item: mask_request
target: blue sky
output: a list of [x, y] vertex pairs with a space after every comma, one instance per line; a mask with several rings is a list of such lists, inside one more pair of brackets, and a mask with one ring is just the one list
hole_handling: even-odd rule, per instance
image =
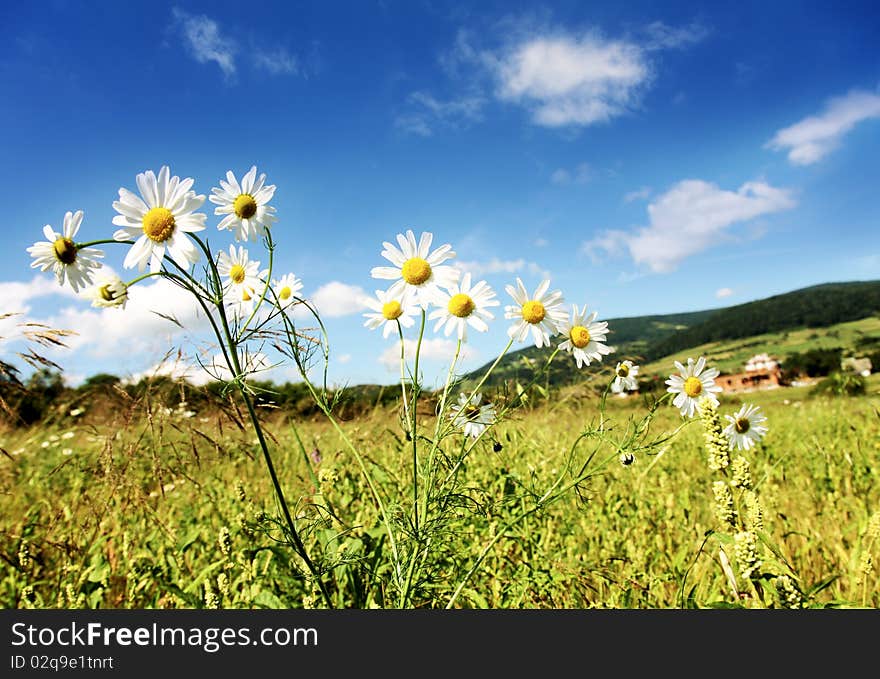
[[[134, 376], [156, 365], [170, 345], [190, 351], [200, 334], [182, 335], [150, 310], [171, 310], [187, 319], [185, 303], [146, 285], [125, 311], [95, 309], [31, 267], [27, 247], [42, 239], [43, 224], [59, 229], [66, 210], [85, 210], [80, 239], [110, 238], [118, 188], [136, 189], [135, 174], [167, 164], [175, 175], [194, 178], [196, 192], [207, 195], [230, 168], [239, 177], [253, 165], [275, 186], [277, 271], [296, 273], [325, 316], [333, 354], [330, 375], [334, 383], [394, 383], [393, 341], [363, 327], [361, 296], [388, 286], [369, 273], [382, 264], [382, 243], [411, 228], [454, 246], [456, 263], [492, 285], [503, 305], [510, 301], [503, 288], [518, 276], [532, 289], [547, 275], [567, 301], [598, 310], [601, 318], [694, 310], [734, 304], [826, 281], [880, 279], [877, 158], [880, 142], [880, 14], [872, 3], [628, 3], [388, 2], [308, 3], [130, 2], [5, 4], [0, 11], [7, 38], [0, 47], [0, 141], [5, 161], [0, 167], [4, 214], [0, 311], [78, 331], [70, 349], [53, 355], [73, 384], [98, 371]], [[463, 371], [490, 361], [506, 343], [508, 323], [500, 312], [487, 333], [470, 333]], [[429, 326], [425, 377], [436, 384], [453, 345]], [[232, 242], [205, 201], [210, 242], [221, 249]], [[0, 326], [5, 356], [18, 349], [12, 319]], [[126, 245], [105, 247], [107, 263], [121, 274]]]

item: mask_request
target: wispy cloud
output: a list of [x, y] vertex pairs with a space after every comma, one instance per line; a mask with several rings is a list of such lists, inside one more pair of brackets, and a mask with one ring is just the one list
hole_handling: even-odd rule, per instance
[[187, 50], [198, 63], [216, 63], [228, 82], [234, 82], [238, 72], [237, 58], [240, 53], [246, 53], [252, 68], [268, 72], [272, 75], [303, 75], [303, 69], [299, 58], [286, 47], [266, 45], [243, 50], [238, 41], [223, 32], [220, 25], [215, 19], [203, 14], [193, 14], [175, 6], [172, 10], [172, 29], [180, 35]]
[[576, 184], [581, 185], [589, 183], [592, 180], [594, 173], [591, 167], [588, 163], [581, 163], [572, 169], [558, 168], [551, 175], [551, 182], [560, 185]]
[[652, 191], [651, 187], [645, 186], [637, 190], [632, 191], [625, 194], [623, 200], [627, 203], [639, 200], [644, 200], [650, 197]]
[[880, 95], [872, 92], [855, 90], [843, 96], [830, 99], [821, 113], [810, 116], [790, 126], [778, 131], [764, 147], [776, 150], [787, 150], [789, 162], [796, 165], [809, 165], [817, 162], [838, 147], [843, 136], [863, 121], [880, 117]]
[[701, 42], [710, 34], [710, 28], [698, 22], [694, 22], [686, 26], [680, 27], [672, 27], [661, 21], [656, 21], [646, 26], [644, 32], [647, 38], [643, 48], [647, 50], [675, 49], [684, 47]]
[[195, 60], [200, 63], [214, 62], [218, 65], [227, 79], [233, 79], [236, 74], [235, 56], [238, 51], [238, 47], [235, 41], [221, 34], [218, 23], [214, 20], [205, 15], [197, 15], [191, 14], [177, 7], [173, 7], [172, 12], [174, 24], [180, 31], [186, 46]]
[[253, 62], [255, 67], [266, 71], [273, 75], [296, 74], [300, 72], [299, 60], [284, 47], [277, 47], [271, 50], [255, 49], [252, 54]]
[[647, 206], [650, 226], [639, 228], [633, 231], [610, 230], [583, 244], [583, 251], [597, 260], [602, 252], [613, 255], [627, 250], [636, 264], [644, 265], [656, 273], [672, 271], [686, 258], [708, 249], [726, 237], [726, 231], [731, 225], [794, 207], [796, 202], [790, 191], [773, 187], [762, 181], [747, 182], [735, 191], [724, 190], [712, 183], [701, 180], [689, 179], [680, 182]]
[[719, 299], [723, 299], [732, 296], [735, 292], [730, 288], [724, 287], [717, 290], [714, 296]]
[[537, 263], [528, 261], [522, 258], [511, 260], [502, 260], [497, 258], [493, 258], [485, 261], [459, 261], [456, 266], [464, 272], [470, 273], [474, 278], [490, 274], [512, 274], [526, 271], [531, 274], [536, 275], [549, 276], [548, 272]]
[[407, 100], [408, 110], [395, 118], [395, 126], [402, 131], [420, 136], [430, 136], [439, 128], [460, 128], [482, 119], [482, 111], [487, 99], [480, 94], [468, 94], [456, 99], [441, 100], [426, 92], [418, 91], [410, 94]]

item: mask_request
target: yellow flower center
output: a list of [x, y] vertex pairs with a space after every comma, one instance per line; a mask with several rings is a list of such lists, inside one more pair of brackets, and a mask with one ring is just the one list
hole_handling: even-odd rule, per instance
[[473, 421], [477, 420], [480, 414], [481, 410], [479, 406], [471, 404], [464, 407], [464, 413], [466, 420]]
[[629, 366], [625, 364], [621, 364], [617, 370], [617, 375], [624, 378], [628, 376], [630, 371]]
[[734, 425], [735, 431], [740, 434], [743, 434], [749, 431], [750, 427], [750, 422], [748, 418], [738, 418]]
[[147, 212], [143, 218], [143, 231], [154, 242], [161, 243], [169, 239], [174, 232], [175, 224], [175, 220], [174, 216], [170, 210], [164, 207], [154, 207]]
[[244, 267], [240, 264], [236, 264], [231, 267], [229, 275], [232, 281], [236, 284], [241, 284], [245, 279], [246, 272]]
[[292, 296], [292, 292], [290, 286], [284, 286], [279, 293], [279, 298], [286, 301]]
[[573, 345], [578, 348], [584, 348], [590, 341], [591, 337], [587, 328], [583, 326], [574, 326], [570, 332], [570, 339]]
[[391, 300], [383, 304], [382, 311], [383, 317], [387, 320], [395, 320], [403, 314], [403, 310], [399, 301], [395, 300]]
[[64, 264], [67, 265], [73, 264], [76, 259], [77, 252], [74, 244], [70, 239], [63, 237], [56, 239], [53, 245], [54, 251], [56, 258]]
[[702, 382], [696, 377], [687, 377], [684, 383], [684, 390], [687, 396], [694, 398], [700, 395], [703, 389]]
[[541, 302], [536, 300], [532, 300], [525, 303], [522, 307], [522, 316], [525, 321], [530, 324], [536, 324], [541, 322], [545, 318], [546, 312], [545, 308]]
[[249, 291], [247, 289], [243, 289], [242, 292], [242, 300], [243, 302], [247, 302], [251, 301], [252, 298]]
[[475, 309], [475, 304], [471, 297], [463, 293], [458, 293], [450, 298], [448, 305], [448, 311], [455, 316], [461, 318], [465, 318], [472, 314]]
[[99, 293], [102, 299], [109, 302], [114, 300], [114, 296], [110, 288], [110, 284], [106, 284], [99, 287]]
[[249, 194], [240, 194], [234, 201], [233, 206], [235, 214], [241, 219], [249, 219], [255, 215], [257, 210], [257, 205], [255, 199]]
[[431, 267], [426, 260], [418, 257], [414, 257], [404, 262], [401, 271], [403, 279], [409, 284], [418, 286], [423, 284], [431, 278], [432, 271]]

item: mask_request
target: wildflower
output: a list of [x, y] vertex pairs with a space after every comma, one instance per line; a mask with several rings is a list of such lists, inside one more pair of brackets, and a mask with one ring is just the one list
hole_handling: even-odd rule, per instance
[[459, 284], [453, 284], [447, 292], [440, 292], [437, 299], [438, 308], [430, 314], [429, 319], [437, 319], [435, 332], [445, 325], [444, 335], [449, 336], [455, 329], [459, 340], [467, 340], [467, 326], [469, 325], [481, 332], [485, 332], [489, 329], [486, 320], [492, 320], [495, 316], [486, 308], [500, 305], [493, 290], [482, 280], [471, 286], [471, 273], [466, 273]]
[[764, 525], [763, 510], [757, 494], [754, 490], [746, 489], [743, 494], [743, 503], [745, 511], [745, 524], [750, 530], [761, 531], [764, 529]]
[[457, 428], [462, 430], [465, 435], [476, 439], [490, 426], [495, 422], [496, 414], [494, 406], [489, 403], [481, 405], [482, 397], [480, 393], [471, 394], [470, 398], [467, 394], [462, 393], [459, 397], [458, 403], [451, 406], [451, 417], [453, 425]]
[[268, 229], [277, 220], [275, 216], [276, 209], [268, 204], [275, 192], [276, 185], [265, 185], [266, 174], [262, 174], [256, 179], [257, 167], [253, 166], [243, 177], [240, 185], [231, 169], [226, 174], [227, 181], [220, 180], [221, 188], [213, 188], [209, 200], [218, 206], [214, 211], [214, 215], [226, 215], [218, 225], [218, 230], [233, 230], [235, 241], [253, 241], [267, 233]]
[[611, 384], [610, 388], [613, 393], [621, 393], [625, 391], [634, 391], [638, 389], [638, 382], [637, 378], [639, 370], [639, 366], [635, 365], [629, 360], [625, 360], [617, 363], [615, 370], [615, 377]]
[[727, 468], [730, 463], [729, 449], [727, 440], [723, 433], [720, 419], [717, 410], [717, 404], [704, 399], [700, 404], [699, 412], [703, 421], [705, 446], [708, 453], [708, 467], [715, 471]]
[[414, 323], [414, 315], [417, 309], [412, 303], [413, 297], [409, 294], [393, 294], [389, 291], [375, 290], [376, 298], [368, 298], [363, 301], [374, 313], [369, 312], [364, 314], [366, 320], [364, 326], [370, 329], [375, 329], [384, 324], [383, 337], [387, 338], [390, 333], [397, 329], [398, 323], [403, 327], [410, 328]]
[[571, 317], [566, 317], [559, 325], [558, 331], [567, 337], [559, 346], [560, 349], [571, 352], [575, 358], [578, 369], [584, 364], [589, 365], [592, 360], [601, 361], [603, 356], [611, 353], [615, 350], [604, 344], [608, 330], [607, 322], [594, 322], [597, 315], [595, 311], [588, 315], [586, 305], [579, 311], [577, 305], [573, 305]]
[[219, 532], [218, 542], [221, 552], [227, 557], [231, 556], [232, 550], [232, 541], [230, 532], [227, 526], [222, 526]]
[[712, 488], [716, 506], [715, 507], [716, 513], [719, 523], [734, 527], [736, 519], [736, 515], [733, 498], [730, 488], [726, 482], [721, 480], [713, 482]]
[[550, 282], [547, 278], [540, 283], [532, 296], [529, 295], [520, 278], [516, 278], [516, 287], [509, 285], [504, 288], [517, 304], [505, 306], [505, 318], [517, 320], [508, 330], [508, 335], [518, 341], [525, 340], [530, 330], [537, 347], [550, 346], [549, 335], [559, 333], [559, 326], [568, 319], [562, 305], [564, 300], [561, 291], [547, 292]]
[[191, 190], [194, 180], [190, 178], [181, 180], [176, 176], [170, 176], [169, 166], [162, 166], [157, 177], [151, 170], [137, 175], [136, 182], [143, 199], [123, 187], [119, 189], [119, 200], [113, 202], [113, 206], [120, 214], [113, 218], [113, 224], [121, 228], [114, 233], [114, 238], [120, 241], [137, 239], [126, 256], [123, 265], [127, 269], [137, 266], [140, 271], [144, 270], [149, 261], [151, 273], [159, 273], [166, 252], [175, 263], [184, 268], [198, 261], [200, 256], [197, 247], [184, 233], [202, 231], [205, 227], [206, 214], [194, 212], [204, 203], [205, 197]]
[[128, 293], [126, 284], [115, 274], [111, 272], [102, 272], [99, 276], [95, 284], [89, 291], [89, 296], [92, 300], [92, 306], [101, 308], [118, 307], [124, 308], [128, 300]]
[[44, 272], [52, 269], [60, 286], [67, 281], [75, 292], [91, 283], [93, 273], [101, 264], [95, 260], [103, 258], [103, 252], [93, 248], [78, 248], [74, 240], [82, 221], [83, 210], [73, 213], [69, 211], [65, 213], [62, 233], [55, 232], [49, 224], [45, 225], [43, 231], [46, 241], [37, 242], [26, 250], [34, 259], [30, 268], [39, 268]]
[[748, 460], [742, 456], [738, 456], [732, 461], [731, 468], [731, 472], [732, 476], [731, 485], [737, 488], [747, 489], [752, 487], [752, 480], [750, 466]]
[[675, 365], [680, 374], [673, 374], [665, 382], [668, 386], [667, 392], [677, 394], [672, 404], [680, 409], [682, 416], [693, 417], [701, 399], [704, 399], [715, 406], [719, 405], [715, 394], [723, 389], [714, 383], [714, 379], [719, 373], [718, 369], [712, 368], [704, 371], [706, 364], [705, 357], [700, 357], [695, 363], [692, 358], [688, 358], [687, 368], [676, 360]]
[[763, 424], [768, 419], [761, 412], [758, 406], [744, 404], [734, 416], [724, 415], [730, 423], [724, 428], [724, 434], [728, 437], [730, 449], [737, 448], [748, 450], [759, 441], [766, 433], [768, 429]]
[[259, 261], [249, 261], [248, 251], [241, 246], [236, 250], [235, 246], [230, 245], [228, 256], [225, 252], [218, 253], [217, 270], [220, 275], [227, 278], [223, 289], [225, 302], [239, 315], [252, 312], [255, 297], [259, 296], [258, 290], [262, 291], [263, 283], [260, 277], [267, 273], [259, 271]]
[[758, 557], [757, 542], [757, 537], [755, 533], [750, 531], [741, 531], [734, 535], [735, 554], [740, 567], [740, 573], [742, 577], [747, 579], [751, 577], [755, 571], [760, 568], [761, 562]]
[[288, 273], [280, 279], [273, 281], [272, 288], [275, 294], [279, 307], [284, 308], [296, 302], [296, 300], [303, 287], [303, 282], [292, 273]]
[[804, 607], [804, 598], [794, 580], [788, 575], [780, 575], [775, 578], [773, 582], [779, 601], [783, 608], [792, 609], [800, 609]]
[[395, 266], [374, 267], [371, 271], [372, 278], [395, 280], [388, 291], [393, 297], [399, 297], [403, 292], [415, 293], [414, 301], [420, 304], [423, 309], [436, 299], [440, 292], [440, 287], [449, 287], [459, 281], [459, 271], [451, 266], [440, 264], [456, 256], [449, 244], [445, 244], [430, 252], [433, 234], [429, 232], [423, 232], [417, 245], [413, 230], [407, 230], [406, 235], [398, 234], [397, 239], [400, 249], [388, 242], [383, 242], [384, 249], [381, 254]]

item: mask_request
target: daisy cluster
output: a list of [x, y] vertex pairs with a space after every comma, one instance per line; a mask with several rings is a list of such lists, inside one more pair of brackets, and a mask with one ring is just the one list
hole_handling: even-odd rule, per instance
[[[708, 368], [705, 357], [699, 357], [695, 362], [693, 358], [688, 358], [686, 366], [676, 360], [675, 365], [679, 373], [672, 374], [666, 381], [668, 393], [675, 394], [672, 404], [679, 409], [682, 416], [691, 418], [700, 413], [701, 406], [717, 407], [719, 403], [716, 394], [722, 391], [721, 387], [715, 384], [715, 379], [720, 374], [718, 368]], [[730, 450], [734, 448], [748, 450], [759, 442], [769, 430], [765, 425], [767, 419], [758, 406], [744, 404], [736, 414], [724, 416], [728, 423], [723, 430], [723, 435], [727, 438]]]
[[[456, 336], [459, 341], [466, 343], [469, 329], [486, 333], [495, 317], [492, 309], [502, 305], [495, 292], [485, 280], [473, 281], [471, 274], [461, 271], [449, 263], [456, 255], [450, 244], [444, 244], [432, 249], [433, 233], [423, 232], [417, 240], [413, 230], [396, 236], [396, 244], [384, 241], [381, 255], [391, 264], [372, 268], [372, 278], [391, 281], [388, 289], [375, 291], [375, 297], [366, 302], [369, 308], [364, 325], [372, 330], [382, 327], [385, 338], [396, 331], [403, 340], [403, 329], [413, 327], [417, 316], [422, 315], [423, 321], [435, 321], [434, 331]], [[558, 341], [557, 349], [573, 354], [578, 369], [615, 351], [607, 345], [608, 322], [597, 321], [597, 312], [573, 304], [570, 313], [565, 309], [563, 294], [558, 290], [550, 291], [550, 279], [543, 279], [531, 293], [517, 277], [515, 283], [504, 287], [512, 302], [504, 306], [504, 317], [512, 322], [506, 330], [511, 342], [531, 339], [539, 349]], [[452, 407], [452, 422], [475, 439], [494, 421], [495, 413], [491, 404], [481, 404], [482, 395], [462, 394], [458, 403]], [[613, 389], [616, 393], [635, 389], [638, 369], [630, 360], [618, 364]]]
[[[149, 276], [172, 270], [188, 271], [201, 257], [200, 243], [192, 237], [206, 228], [207, 215], [199, 211], [207, 196], [194, 192], [192, 178], [181, 179], [171, 174], [169, 166], [163, 166], [158, 173], [148, 170], [135, 176], [138, 193], [122, 187], [112, 204], [117, 213], [111, 222], [118, 227], [111, 240], [78, 243], [75, 239], [83, 219], [83, 211], [66, 212], [60, 234], [47, 224], [42, 231], [47, 239], [27, 248], [33, 259], [30, 267], [53, 272], [61, 285], [69, 283], [75, 292], [83, 291], [96, 307], [124, 307], [128, 298], [128, 288], [135, 282]], [[258, 174], [254, 165], [239, 181], [230, 169], [208, 199], [215, 205], [214, 214], [222, 217], [217, 226], [218, 230], [230, 232], [236, 241], [253, 241], [267, 235], [270, 227], [277, 220], [275, 208], [269, 204], [275, 193], [276, 185], [266, 185], [266, 174]], [[252, 312], [256, 301], [269, 291], [268, 270], [261, 270], [259, 261], [252, 260], [245, 248], [230, 246], [228, 253], [220, 252], [216, 261], [217, 272], [223, 277], [223, 300], [236, 316]], [[123, 268], [150, 272], [126, 283], [99, 262], [104, 253], [91, 245], [115, 241], [132, 245], [123, 260]], [[274, 300], [283, 308], [295, 302], [303, 284], [292, 272], [271, 283]]]

